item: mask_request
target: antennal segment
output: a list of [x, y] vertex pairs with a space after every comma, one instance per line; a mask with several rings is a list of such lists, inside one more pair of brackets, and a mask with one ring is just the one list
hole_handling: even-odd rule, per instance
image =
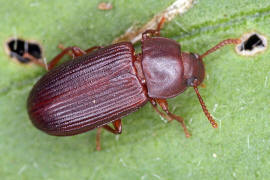
[[203, 110], [203, 111], [211, 124], [212, 124], [213, 128], [217, 128], [218, 126], [216, 122], [208, 111], [206, 106], [201, 96], [200, 95], [200, 94], [197, 87], [199, 84], [199, 82], [196, 78], [193, 83], [193, 87], [196, 93], [200, 103]]
[[233, 44], [240, 44], [241, 42], [241, 40], [239, 39], [228, 39], [224, 40], [217, 44], [217, 45], [210, 49], [200, 56], [200, 59], [202, 59], [206, 56], [215, 51], [226, 45]]

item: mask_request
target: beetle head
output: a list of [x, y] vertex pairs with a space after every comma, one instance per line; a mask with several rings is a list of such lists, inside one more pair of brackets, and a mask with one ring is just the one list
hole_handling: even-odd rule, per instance
[[186, 79], [188, 87], [189, 86], [194, 86], [194, 82], [196, 79], [199, 84], [196, 85], [198, 85], [203, 81], [205, 74], [204, 64], [203, 64], [202, 60], [199, 55], [193, 53], [189, 53], [183, 52], [182, 55], [182, 59], [184, 67], [184, 78]]

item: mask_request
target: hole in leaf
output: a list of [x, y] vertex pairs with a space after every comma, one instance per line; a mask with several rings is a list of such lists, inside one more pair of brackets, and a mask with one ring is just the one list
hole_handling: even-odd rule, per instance
[[10, 38], [6, 43], [6, 48], [7, 52], [11, 58], [12, 58], [23, 64], [27, 64], [32, 62], [31, 61], [29, 58], [25, 58], [24, 55], [27, 53], [34, 57], [42, 62], [42, 50], [41, 46], [37, 43], [15, 38]]
[[254, 34], [248, 38], [242, 45], [240, 49], [240, 51], [246, 50], [251, 51], [255, 48], [258, 47], [265, 47], [265, 45], [263, 43], [262, 39], [260, 39], [260, 37], [256, 34]]
[[242, 43], [237, 46], [236, 49], [237, 53], [241, 54], [242, 55], [248, 56], [252, 56], [260, 52], [264, 51], [267, 47], [267, 41], [266, 37], [263, 36], [257, 33], [253, 33], [255, 32], [244, 35], [241, 39], [242, 39]]

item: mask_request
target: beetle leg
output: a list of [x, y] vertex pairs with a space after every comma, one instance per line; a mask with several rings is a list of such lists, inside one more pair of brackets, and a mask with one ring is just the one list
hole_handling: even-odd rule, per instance
[[72, 53], [74, 56], [75, 57], [82, 56], [80, 55], [86, 54], [86, 52], [82, 50], [78, 47], [72, 46], [73, 47], [68, 47], [62, 50], [62, 52], [60, 53], [52, 59], [48, 65], [48, 70], [50, 70], [62, 59], [64, 55], [69, 54], [70, 51], [72, 51]]
[[[78, 48], [80, 52], [79, 53], [81, 54], [75, 55], [77, 54], [76, 51], [74, 53], [73, 49], [71, 53], [69, 50], [68, 54], [69, 56], [74, 57], [75, 56], [76, 57], [82, 55], [86, 53], [89, 53], [95, 50], [102, 48], [102, 46], [94, 46], [86, 50], [84, 50], [84, 51], [77, 47], [76, 47], [78, 51]], [[58, 46], [61, 50], [65, 50], [65, 47], [61, 44], [58, 45]]]
[[166, 114], [162, 112], [158, 109], [156, 101], [154, 99], [150, 99], [150, 102], [155, 111], [161, 115], [159, 116], [161, 116], [166, 119], [169, 121], [167, 122], [171, 122], [173, 119]]
[[159, 35], [159, 31], [150, 29], [151, 30], [146, 30], [142, 35], [142, 40], [144, 40], [150, 37], [154, 36], [158, 36]]
[[108, 125], [103, 125], [103, 126], [98, 128], [97, 130], [96, 141], [96, 150], [99, 151], [101, 150], [101, 141], [100, 143], [101, 139], [100, 141], [101, 137], [101, 131], [102, 129], [100, 128], [103, 128], [108, 131], [114, 134], [121, 134], [122, 130], [122, 124], [121, 119], [119, 119], [113, 122], [112, 123], [114, 127], [114, 129]]
[[[75, 57], [77, 57], [81, 56], [87, 53], [89, 53], [94, 50], [97, 49], [101, 48], [101, 46], [95, 46], [86, 50], [86, 51], [83, 50], [78, 47], [74, 46], [65, 48], [61, 45], [59, 45], [59, 48], [63, 49], [61, 53], [60, 53], [52, 60], [51, 61], [48, 66], [48, 70], [50, 70], [62, 59], [64, 55], [68, 54], [68, 55], [72, 55], [73, 59]], [[71, 54], [70, 53], [71, 51]]]
[[102, 128], [100, 126], [98, 129], [97, 127], [96, 141], [96, 150], [99, 151], [101, 150], [101, 145], [100, 140], [101, 132]]
[[86, 54], [86, 52], [78, 47], [76, 46], [74, 46], [66, 48], [61, 44], [59, 44], [58, 47], [63, 51], [65, 51], [67, 49], [69, 49], [68, 52], [66, 52], [66, 54], [72, 57], [72, 58], [80, 56], [84, 54]]
[[61, 50], [62, 48], [62, 52], [60, 53], [52, 59], [48, 65], [42, 64], [38, 59], [27, 53], [25, 53], [23, 57], [30, 59], [30, 60], [36, 64], [41, 66], [47, 69], [48, 70], [50, 70], [55, 67], [58, 62], [63, 58], [63, 56], [67, 54], [68, 55], [74, 58], [80, 56], [85, 55], [83, 54], [89, 53], [97, 49], [99, 49], [103, 47], [101, 46], [94, 46], [86, 50], [85, 51], [79, 48], [80, 47], [73, 46], [65, 48], [62, 44], [59, 44], [58, 46]]
[[163, 16], [158, 24], [157, 28], [156, 29], [152, 29], [146, 30], [146, 31], [142, 33], [142, 40], [144, 40], [150, 37], [154, 36], [158, 36], [160, 35], [160, 31], [162, 27], [166, 20], [167, 19]]
[[[58, 48], [62, 50], [62, 51], [66, 49], [63, 44], [59, 44], [58, 47]], [[73, 58], [74, 56], [73, 52], [70, 51], [66, 54]]]
[[31, 59], [30, 60], [30, 61], [36, 64], [45, 68], [46, 70], [46, 65], [40, 61], [38, 61], [40, 60], [36, 58], [27, 52], [25, 54], [24, 52], [23, 58]]
[[[188, 131], [184, 122], [183, 118], [174, 114], [171, 113], [168, 109], [168, 104], [166, 100], [164, 99], [150, 99], [150, 102], [154, 108], [160, 115], [168, 120], [168, 122], [172, 122], [170, 121], [175, 120], [179, 122], [183, 128], [185, 133], [186, 137], [190, 137], [190, 135]], [[157, 108], [157, 104], [159, 104], [162, 109], [166, 114], [165, 114], [162, 112]]]
[[97, 50], [104, 47], [101, 46], [94, 46], [84, 51], [87, 53], [89, 53], [95, 50]]
[[114, 129], [108, 125], [105, 125], [101, 127], [103, 128], [110, 132], [114, 134], [121, 134], [122, 130], [122, 123], [120, 118], [119, 120], [117, 120], [113, 122], [112, 123], [114, 127]]
[[52, 59], [48, 65], [46, 65], [40, 62], [39, 60], [28, 53], [26, 53], [22, 56], [25, 58], [27, 58], [29, 59], [36, 64], [41, 66], [47, 69], [47, 70], [51, 70], [63, 57], [63, 56], [67, 54], [68, 55], [73, 57], [78, 57], [84, 55], [84, 54], [92, 52], [94, 50], [102, 48], [101, 46], [95, 46], [88, 49], [84, 51], [85, 50], [80, 49], [80, 48], [75, 46], [64, 48], [64, 46], [60, 44], [58, 47], [63, 51], [60, 53]]

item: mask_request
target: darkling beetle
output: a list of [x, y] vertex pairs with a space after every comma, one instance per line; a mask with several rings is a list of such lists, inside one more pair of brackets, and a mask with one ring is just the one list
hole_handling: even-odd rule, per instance
[[[228, 44], [240, 44], [240, 39], [226, 39], [201, 55], [187, 52], [181, 52], [180, 46], [176, 41], [159, 36], [160, 30], [166, 18], [162, 18], [156, 30], [148, 30], [143, 33], [141, 41], [142, 45], [142, 53], [135, 54], [133, 46], [130, 42], [122, 42], [103, 47], [96, 46], [86, 50], [85, 51], [75, 46], [66, 48], [51, 61], [48, 65], [41, 65], [49, 70], [34, 86], [28, 98], [27, 106], [30, 119], [37, 128], [51, 135], [58, 136], [69, 136], [79, 134], [93, 129], [98, 128], [96, 143], [97, 150], [100, 150], [100, 137], [101, 127], [116, 135], [122, 132], [121, 118], [137, 110], [149, 101], [157, 113], [169, 121], [175, 120], [179, 122], [184, 130], [186, 137], [190, 135], [184, 123], [183, 118], [174, 114], [169, 111], [166, 99], [175, 97], [183, 92], [189, 87], [193, 87], [198, 97], [204, 113], [214, 128], [217, 128], [217, 124], [208, 111], [198, 91], [198, 86], [203, 82], [205, 74], [204, 65], [202, 59], [209, 54]], [[55, 66], [65, 54], [73, 55], [73, 59], [62, 64], [56, 67]], [[26, 53], [25, 56], [36, 62], [35, 58]], [[164, 112], [158, 109], [158, 104]], [[107, 124], [112, 123], [114, 128]]]

